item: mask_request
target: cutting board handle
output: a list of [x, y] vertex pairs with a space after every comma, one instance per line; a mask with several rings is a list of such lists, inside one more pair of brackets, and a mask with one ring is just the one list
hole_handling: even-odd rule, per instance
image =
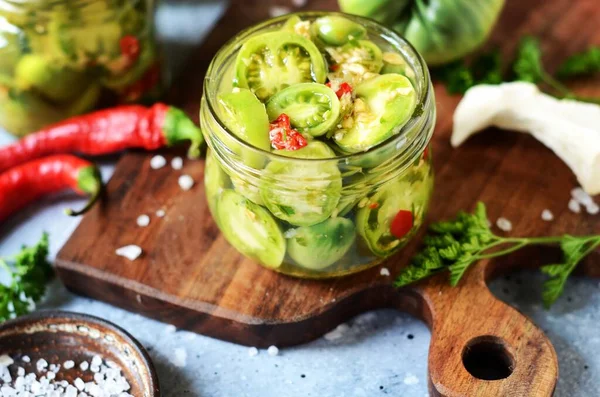
[[[413, 297], [413, 307], [407, 309], [421, 316], [430, 326], [432, 333], [429, 354], [429, 388], [431, 396], [458, 397], [532, 396], [539, 397], [552, 396], [558, 376], [558, 364], [554, 348], [543, 332], [524, 315], [495, 297], [489, 290], [486, 283], [486, 269], [489, 263], [481, 262], [469, 271], [458, 288], [451, 287], [444, 275], [437, 276], [414, 286], [406, 292]], [[405, 304], [400, 308], [406, 310]]]

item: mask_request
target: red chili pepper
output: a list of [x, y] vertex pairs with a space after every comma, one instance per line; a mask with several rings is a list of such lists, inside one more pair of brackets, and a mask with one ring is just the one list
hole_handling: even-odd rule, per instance
[[100, 173], [94, 164], [90, 162], [71, 155], [56, 155], [22, 164], [0, 174], [0, 223], [11, 215], [44, 195], [70, 188], [81, 194], [87, 194], [91, 196], [86, 206], [81, 211], [66, 210], [67, 214], [73, 216], [82, 214], [90, 208], [99, 197], [102, 189], [102, 183]]
[[292, 128], [289, 116], [282, 114], [270, 124], [270, 138], [273, 148], [280, 150], [288, 150], [290, 151], [297, 150], [307, 145], [306, 139], [297, 131]]
[[161, 74], [160, 71], [160, 64], [155, 63], [143, 74], [141, 78], [125, 88], [120, 94], [120, 98], [122, 102], [133, 102], [138, 100], [147, 92], [154, 88], [160, 81]]
[[411, 211], [404, 210], [400, 210], [396, 215], [393, 220], [390, 227], [390, 231], [392, 235], [399, 239], [401, 239], [408, 234], [411, 230], [413, 226], [413, 215]]
[[88, 155], [100, 155], [112, 153], [131, 148], [140, 148], [152, 150], [165, 146], [172, 146], [187, 140], [191, 140], [190, 156], [199, 156], [199, 146], [204, 142], [201, 132], [182, 110], [159, 103], [149, 108], [137, 105], [126, 105], [99, 111], [68, 119], [27, 136], [9, 146], [0, 148], [0, 172], [31, 160], [53, 154], [76, 152]]
[[[350, 95], [353, 91], [352, 87], [348, 84], [349, 83], [344, 82], [342, 83], [341, 83], [339, 88], [336, 92], [337, 97], [340, 98], [345, 94], [350, 93]], [[326, 85], [331, 88], [332, 85], [329, 81]]]
[[138, 39], [134, 36], [130, 35], [126, 35], [121, 38], [119, 42], [121, 53], [125, 56], [131, 61], [135, 61], [139, 57], [140, 51], [140, 44]]

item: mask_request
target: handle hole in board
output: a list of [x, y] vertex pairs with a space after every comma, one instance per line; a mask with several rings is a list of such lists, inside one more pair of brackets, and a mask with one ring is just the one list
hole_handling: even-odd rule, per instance
[[466, 370], [473, 376], [478, 379], [491, 381], [508, 378], [514, 370], [515, 366], [515, 361], [508, 345], [503, 339], [493, 336], [481, 336], [472, 339], [468, 342], [463, 351], [462, 358], [463, 364]]

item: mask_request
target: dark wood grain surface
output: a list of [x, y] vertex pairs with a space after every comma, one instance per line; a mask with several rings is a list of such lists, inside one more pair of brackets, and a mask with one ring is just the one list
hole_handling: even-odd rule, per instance
[[[353, 276], [322, 282], [293, 279], [267, 270], [240, 256], [221, 236], [208, 211], [203, 188], [203, 161], [187, 161], [182, 172], [167, 167], [152, 171], [149, 166], [150, 154], [133, 152], [122, 157], [107, 188], [105, 203], [90, 212], [58, 255], [56, 264], [61, 278], [69, 289], [196, 332], [244, 344], [258, 346], [298, 344], [314, 339], [354, 315], [374, 308], [395, 307], [421, 317], [432, 329], [429, 363], [431, 393], [446, 396], [547, 396], [552, 394], [558, 374], [555, 352], [543, 333], [521, 314], [495, 298], [486, 287], [487, 278], [515, 267], [537, 266], [558, 259], [560, 252], [550, 249], [529, 249], [494, 262], [479, 263], [457, 289], [451, 289], [442, 276], [399, 292], [390, 283], [418, 247], [418, 239], [386, 264], [392, 277], [381, 276], [378, 267]], [[513, 235], [588, 234], [600, 232], [600, 216], [576, 215], [567, 209], [571, 189], [577, 185], [574, 175], [552, 152], [527, 135], [493, 129], [471, 139], [458, 150], [449, 145], [453, 111], [460, 98], [447, 95], [443, 87], [436, 84], [438, 121], [433, 141], [436, 187], [429, 220], [451, 217], [459, 210], [472, 208], [479, 199], [487, 204], [491, 220], [503, 216], [513, 221]], [[500, 47], [508, 57], [523, 34], [534, 34], [542, 39], [546, 62], [552, 70], [566, 55], [600, 42], [600, 4], [595, 0], [508, 0], [500, 21], [488, 45]], [[175, 82], [169, 101], [179, 105], [197, 120], [202, 81], [208, 62], [222, 44], [241, 29], [267, 17], [272, 1], [247, 0], [234, 3], [201, 47], [192, 53], [182, 76]], [[463, 364], [469, 352], [483, 353], [497, 361], [507, 360], [513, 374], [499, 381], [484, 381], [470, 374]], [[144, 248], [144, 255], [133, 263], [114, 255], [115, 248], [134, 243]], [[579, 268], [587, 275], [600, 276], [600, 253], [595, 253]], [[600, 95], [599, 80], [584, 80], [574, 84], [580, 93]], [[161, 219], [154, 217], [146, 229], [135, 225], [138, 214], [152, 214], [163, 208], [167, 215]], [[191, 175], [198, 183], [189, 192], [182, 192], [176, 181], [181, 172]], [[311, 1], [305, 9], [336, 9], [335, 0]], [[546, 207], [555, 214], [554, 222], [542, 222], [540, 214]]]

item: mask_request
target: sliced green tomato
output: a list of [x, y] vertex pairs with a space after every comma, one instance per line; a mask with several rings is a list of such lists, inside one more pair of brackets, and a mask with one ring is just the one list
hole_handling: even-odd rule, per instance
[[312, 136], [319, 136], [324, 134], [336, 125], [340, 116], [340, 102], [335, 92], [330, 88], [325, 85], [316, 83], [299, 83], [286, 88], [278, 92], [269, 99], [266, 108], [270, 120], [274, 120], [283, 113], [287, 114], [290, 117], [291, 125], [300, 132], [308, 134]]
[[11, 134], [20, 137], [25, 135], [31, 132], [36, 131], [47, 125], [55, 123], [67, 117], [60, 109], [55, 108], [31, 93], [25, 92], [15, 95], [6, 95], [0, 94], [0, 125]]
[[282, 89], [294, 84], [309, 82], [324, 83], [326, 79], [326, 66], [323, 57], [313, 42], [301, 35], [285, 31], [278, 31], [260, 34], [250, 38], [241, 48], [236, 59], [236, 82], [239, 87], [248, 88], [254, 92], [261, 101], [265, 101], [274, 94]]
[[373, 73], [379, 73], [383, 66], [383, 55], [381, 49], [373, 42], [369, 40], [361, 40], [350, 42], [340, 47], [328, 47], [325, 49], [335, 64], [340, 64], [339, 72], [360, 73], [368, 72]]
[[[266, 207], [277, 217], [291, 224], [301, 226], [310, 226], [321, 222], [330, 217], [341, 197], [342, 181], [340, 172], [335, 161], [314, 163], [289, 160], [291, 161], [274, 160], [265, 169], [260, 187], [261, 196]], [[284, 151], [277, 151], [276, 153], [292, 157], [305, 158], [330, 158], [334, 152], [323, 142], [311, 142], [306, 147], [292, 152]]]
[[410, 81], [404, 76], [396, 74], [385, 74], [365, 81], [355, 88], [356, 98], [352, 115], [353, 120], [352, 127], [341, 135], [341, 139], [336, 139], [336, 142], [343, 151], [350, 153], [362, 152], [383, 142], [400, 131], [401, 127], [410, 119], [417, 105], [417, 95]]
[[328, 219], [321, 223], [308, 227], [300, 227], [296, 229], [293, 237], [288, 240], [288, 252], [291, 258], [298, 264], [303, 267], [313, 270], [321, 270], [330, 266], [342, 258], [352, 246], [355, 240], [355, 227], [351, 220], [337, 217]]
[[232, 176], [231, 180], [235, 191], [241, 194], [248, 199], [258, 205], [264, 206], [263, 200], [260, 195], [260, 191], [259, 187], [254, 185], [250, 182], [242, 178], [236, 176]]
[[225, 237], [238, 251], [270, 268], [277, 268], [282, 264], [286, 249], [286, 244], [282, 233], [276, 221], [268, 211], [252, 202], [233, 190], [224, 190], [219, 198], [217, 205], [217, 215], [220, 228]]
[[284, 150], [277, 150], [273, 152], [283, 156], [289, 157], [309, 159], [321, 159], [332, 158], [336, 157], [335, 152], [326, 144], [322, 142], [318, 141], [311, 141], [304, 147], [300, 149], [292, 151]]
[[66, 102], [73, 99], [87, 89], [90, 84], [90, 77], [83, 72], [77, 71], [67, 67], [58, 67], [49, 60], [37, 54], [28, 54], [21, 57], [14, 70], [15, 85], [18, 89], [25, 90], [33, 90], [41, 94], [45, 97], [57, 102]]
[[230, 178], [222, 169], [215, 158], [214, 155], [209, 148], [206, 157], [204, 183], [205, 181], [205, 189], [210, 209], [214, 213], [216, 212], [217, 202], [220, 195], [223, 191], [231, 186]]
[[326, 45], [337, 46], [341, 46], [352, 40], [357, 40], [363, 38], [366, 34], [366, 30], [362, 25], [343, 17], [333, 15], [316, 19], [311, 26], [311, 35], [317, 40], [321, 41]]
[[0, 75], [11, 76], [15, 67], [26, 48], [26, 40], [22, 31], [17, 27], [9, 24], [9, 22], [2, 16], [0, 16], [0, 24], [1, 28], [0, 37]]
[[391, 225], [400, 210], [412, 211], [414, 218], [418, 221], [430, 191], [424, 184], [412, 184], [398, 180], [386, 184], [368, 198], [368, 202], [357, 211], [356, 219], [358, 232], [375, 255], [382, 257], [386, 257], [394, 253], [405, 242], [411, 237], [413, 233], [407, 234], [404, 239], [399, 239], [391, 233]]

